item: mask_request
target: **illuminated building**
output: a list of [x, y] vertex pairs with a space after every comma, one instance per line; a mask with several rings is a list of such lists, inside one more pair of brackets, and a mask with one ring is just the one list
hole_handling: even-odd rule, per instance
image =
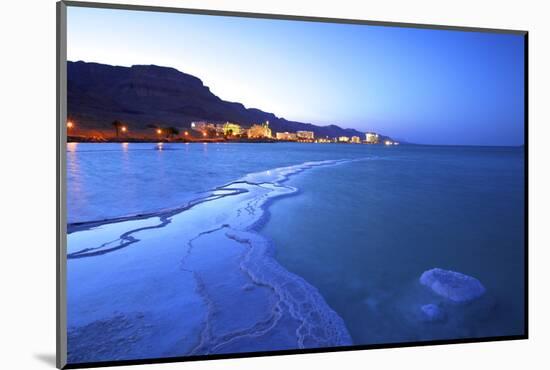
[[361, 143], [361, 140], [359, 136], [354, 136], [351, 138], [351, 142], [354, 143]]
[[223, 134], [226, 136], [235, 136], [240, 135], [244, 132], [243, 131], [240, 125], [236, 124], [237, 123], [226, 122], [223, 126]]
[[315, 140], [315, 142], [320, 143], [330, 143], [333, 141], [327, 137], [325, 138], [319, 138]]
[[342, 136], [338, 137], [338, 142], [346, 142], [346, 143], [350, 141], [350, 138], [346, 136]]
[[215, 126], [213, 123], [209, 123], [205, 121], [198, 121], [196, 122], [192, 122], [191, 124], [191, 128], [195, 130], [203, 132], [204, 131], [211, 130], [215, 130]]
[[215, 126], [214, 124], [203, 121], [200, 121], [196, 122], [192, 122], [191, 124], [191, 128], [196, 131], [199, 131], [203, 137], [207, 137], [209, 132], [214, 132], [215, 130]]
[[253, 125], [247, 132], [248, 138], [271, 138], [272, 136], [271, 130], [269, 127], [269, 123], [267, 120], [266, 123], [260, 125], [258, 124]]
[[292, 141], [296, 141], [297, 139], [297, 135], [296, 133], [282, 132], [277, 132], [276, 135], [276, 139], [279, 140]]
[[370, 144], [377, 144], [379, 141], [379, 135], [375, 133], [369, 132], [367, 132], [366, 135], [366, 142]]
[[314, 132], [312, 131], [297, 131], [296, 134], [297, 138], [300, 139], [310, 140], [314, 140]]
[[216, 124], [215, 127], [215, 131], [217, 136], [222, 135], [224, 135], [224, 128], [225, 124]]

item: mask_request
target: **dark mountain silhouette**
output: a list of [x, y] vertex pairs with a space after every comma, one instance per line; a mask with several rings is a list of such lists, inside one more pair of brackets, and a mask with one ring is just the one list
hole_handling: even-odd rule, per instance
[[135, 65], [131, 67], [124, 67], [78, 61], [79, 62], [67, 62], [68, 94], [68, 117], [77, 121], [80, 128], [92, 130], [112, 130], [111, 124], [115, 119], [127, 122], [133, 132], [146, 131], [148, 125], [161, 124], [183, 129], [190, 127], [190, 122], [203, 120], [214, 122], [235, 122], [247, 127], [253, 124], [268, 121], [274, 132], [305, 130], [313, 131], [317, 137], [351, 136], [356, 135], [364, 139], [364, 133], [351, 129], [344, 129], [336, 125], [322, 126], [288, 120], [254, 108], [247, 108], [241, 103], [224, 101], [212, 93], [199, 78], [181, 72], [173, 68], [150, 65]]

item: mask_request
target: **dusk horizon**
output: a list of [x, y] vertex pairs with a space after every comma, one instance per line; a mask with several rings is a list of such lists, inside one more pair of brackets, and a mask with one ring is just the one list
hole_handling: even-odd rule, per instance
[[[221, 99], [270, 112], [285, 119], [325, 126], [332, 124], [365, 132], [379, 132], [405, 142], [432, 145], [517, 146], [524, 145], [523, 68], [523, 37], [519, 35], [342, 24], [161, 13], [151, 13], [145, 18], [141, 12], [80, 8], [70, 8], [68, 59], [119, 66], [146, 65], [166, 66], [199, 78]], [[113, 38], [100, 28], [101, 21], [120, 24], [128, 31]]]
[[[519, 144], [474, 144], [476, 143], [468, 144], [446, 143], [435, 143], [417, 142], [413, 142], [406, 140], [394, 135], [390, 132], [381, 132], [382, 134], [387, 135], [400, 142], [403, 144], [426, 145], [441, 146], [477, 146], [484, 147], [482, 146], [492, 147], [490, 146], [499, 147], [520, 147], [525, 145], [523, 143]], [[119, 67], [130, 68], [136, 66], [150, 66], [169, 69], [174, 69], [179, 72], [188, 75], [190, 74], [171, 66], [152, 64], [133, 64], [129, 65], [111, 65], [114, 67]], [[77, 60], [68, 60], [69, 63], [77, 63], [79, 62], [93, 64], [104, 64], [95, 61]], [[256, 109], [263, 110], [262, 107], [250, 106], [243, 102], [239, 101], [233, 103], [239, 103], [244, 105], [248, 109]], [[359, 131], [374, 132], [377, 130], [362, 130], [356, 127], [348, 127], [344, 126], [343, 129], [351, 129]], [[304, 122], [320, 127], [332, 125], [339, 125], [335, 122], [326, 125], [322, 124], [320, 125], [313, 122]], [[280, 118], [286, 119], [287, 118], [278, 114], [278, 112], [268, 112], [274, 114]], [[195, 76], [191, 75], [192, 76], [204, 81], [200, 76]], [[212, 89], [211, 85], [206, 87]]]

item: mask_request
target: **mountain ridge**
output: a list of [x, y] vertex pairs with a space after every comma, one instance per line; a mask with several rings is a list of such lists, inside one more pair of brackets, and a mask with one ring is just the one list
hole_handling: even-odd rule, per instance
[[80, 61], [75, 62], [67, 61], [67, 86], [68, 116], [70, 120], [75, 120], [82, 129], [103, 131], [112, 130], [111, 121], [120, 120], [128, 123], [133, 132], [147, 131], [152, 124], [172, 126], [181, 129], [188, 129], [192, 121], [233, 122], [248, 127], [253, 124], [268, 121], [273, 132], [293, 132], [301, 130], [313, 131], [317, 137], [359, 136], [363, 139], [364, 133], [350, 128], [342, 128], [336, 125], [319, 126], [314, 124], [288, 120], [257, 108], [246, 108], [242, 103], [223, 100], [211, 92], [198, 77], [180, 71], [174, 68], [154, 65], [135, 65], [127, 67]]

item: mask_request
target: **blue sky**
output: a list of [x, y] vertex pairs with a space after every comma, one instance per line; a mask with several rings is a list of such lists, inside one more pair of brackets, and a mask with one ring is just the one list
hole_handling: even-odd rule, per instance
[[271, 112], [287, 119], [323, 125], [333, 124], [365, 131], [374, 131], [411, 142], [433, 144], [498, 145], [523, 145], [524, 108], [523, 104], [524, 84], [523, 36], [515, 35], [291, 21], [68, 7], [68, 60], [80, 60], [116, 65], [153, 64], [172, 67], [200, 78], [220, 98]]

